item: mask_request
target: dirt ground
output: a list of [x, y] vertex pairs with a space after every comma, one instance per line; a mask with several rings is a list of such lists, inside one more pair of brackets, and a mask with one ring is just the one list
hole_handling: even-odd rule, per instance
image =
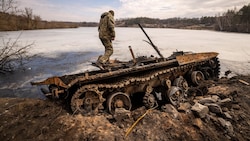
[[[246, 84], [250, 82], [250, 76], [237, 76], [229, 79], [222, 79], [208, 83], [208, 94], [201, 96], [190, 96], [177, 110], [169, 104], [165, 105], [161, 108], [146, 111], [145, 107], [141, 107], [132, 111], [131, 113], [126, 114], [121, 118], [115, 118], [106, 112], [93, 116], [72, 115], [59, 103], [53, 102], [49, 100], [10, 98], [0, 98], [0, 141], [17, 140], [52, 140], [67, 141], [88, 140], [119, 141], [124, 140], [129, 141], [133, 140], [140, 141], [158, 141], [166, 140], [170, 141], [183, 140], [205, 140], [209, 141], [222, 140], [240, 140], [238, 141], [250, 140], [250, 86]], [[195, 111], [194, 106], [198, 103], [206, 107], [199, 112]], [[130, 127], [145, 113], [148, 113], [132, 128]], [[128, 129], [132, 130], [129, 134]], [[206, 110], [208, 106], [209, 111]]]

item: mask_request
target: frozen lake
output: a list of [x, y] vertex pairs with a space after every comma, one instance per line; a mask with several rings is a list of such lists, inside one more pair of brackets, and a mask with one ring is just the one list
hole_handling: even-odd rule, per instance
[[[34, 42], [34, 47], [30, 50], [30, 54], [37, 55], [27, 65], [27, 70], [13, 73], [7, 76], [0, 75], [0, 93], [2, 97], [24, 97], [41, 98], [43, 97], [36, 86], [31, 86], [29, 82], [46, 79], [48, 77], [83, 72], [87, 70], [98, 69], [92, 66], [91, 67], [91, 62], [95, 61], [99, 55], [103, 54], [104, 48], [99, 39], [97, 28], [89, 27], [83, 27], [85, 28], [65, 29], [37, 30], [26, 31], [0, 32], [0, 38], [9, 39], [16, 39], [21, 33], [21, 35], [18, 41], [20, 45], [26, 45]], [[221, 76], [223, 76], [225, 71], [230, 70], [235, 74], [250, 74], [250, 34], [229, 33], [201, 30], [160, 29], [150, 28], [145, 28], [145, 30], [164, 56], [164, 57], [168, 57], [172, 52], [177, 50], [181, 51], [204, 52], [218, 52], [221, 65]], [[132, 59], [127, 46], [131, 46], [136, 56], [145, 55], [147, 56], [152, 55], [157, 56], [157, 54], [153, 48], [142, 40], [148, 40], [140, 28], [116, 28], [116, 38], [113, 43], [114, 49], [114, 53], [110, 59], [127, 60]]]

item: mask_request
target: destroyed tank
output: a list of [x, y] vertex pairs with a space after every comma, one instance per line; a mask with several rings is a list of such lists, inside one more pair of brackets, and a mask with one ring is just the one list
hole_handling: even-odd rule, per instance
[[31, 82], [32, 85], [44, 85], [48, 86], [48, 89], [41, 89], [44, 94], [49, 98], [63, 100], [70, 108], [73, 113], [80, 113], [84, 115], [95, 114], [106, 111], [114, 115], [116, 108], [122, 108], [126, 110], [132, 110], [140, 106], [144, 106], [148, 108], [153, 108], [168, 103], [178, 107], [181, 101], [186, 97], [189, 90], [196, 88], [201, 93], [206, 90], [199, 86], [206, 80], [219, 78], [220, 66], [218, 58], [218, 53], [214, 52], [195, 53], [179, 51], [173, 53], [173, 54], [165, 59], [158, 49], [150, 39], [143, 28], [139, 25], [142, 30], [145, 34], [149, 41], [148, 43], [155, 49], [159, 56], [159, 57], [150, 56], [150, 57], [145, 56], [135, 57], [131, 47], [129, 47], [132, 57], [131, 61], [124, 62], [116, 60], [102, 66], [96, 65], [94, 62], [93, 65], [100, 68], [100, 69], [93, 71], [87, 71], [82, 73], [69, 75], [51, 77], [43, 81], [37, 82]]

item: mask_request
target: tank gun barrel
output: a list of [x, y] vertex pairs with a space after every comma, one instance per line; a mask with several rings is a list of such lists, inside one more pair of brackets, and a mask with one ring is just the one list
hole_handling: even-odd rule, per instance
[[160, 57], [160, 58], [164, 58], [163, 55], [162, 55], [157, 47], [157, 46], [154, 45], [150, 38], [147, 34], [143, 28], [140, 24], [138, 24], [141, 29], [144, 33], [145, 34], [149, 41], [148, 43], [153, 47]]

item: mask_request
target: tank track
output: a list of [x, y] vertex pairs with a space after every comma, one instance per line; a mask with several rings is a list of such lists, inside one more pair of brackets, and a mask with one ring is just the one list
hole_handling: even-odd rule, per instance
[[[108, 95], [119, 92], [125, 94], [129, 86], [133, 86], [137, 85], [138, 86], [143, 85], [143, 92], [147, 93], [147, 98], [152, 91], [152, 90], [147, 91], [145, 88], [150, 85], [149, 83], [154, 80], [165, 80], [160, 82], [162, 86], [167, 87], [166, 80], [170, 80], [172, 83], [175, 78], [180, 76], [185, 75], [191, 70], [197, 70], [204, 71], [212, 69], [212, 73], [209, 74], [213, 79], [219, 77], [220, 69], [219, 59], [216, 56], [215, 58], [205, 61], [193, 63], [175, 67], [169, 68], [162, 68], [158, 70], [152, 70], [144, 74], [138, 75], [140, 76], [122, 77], [111, 82], [101, 83], [89, 84], [82, 86], [72, 95], [71, 102], [71, 108], [73, 113], [90, 114], [96, 114], [99, 112], [103, 111], [104, 107], [104, 102], [108, 100]], [[108, 112], [114, 112], [110, 108]], [[126, 110], [130, 110], [131, 106], [130, 107]], [[128, 99], [124, 101], [129, 102]], [[139, 89], [134, 91], [140, 91]], [[119, 105], [119, 102], [116, 103]]]

